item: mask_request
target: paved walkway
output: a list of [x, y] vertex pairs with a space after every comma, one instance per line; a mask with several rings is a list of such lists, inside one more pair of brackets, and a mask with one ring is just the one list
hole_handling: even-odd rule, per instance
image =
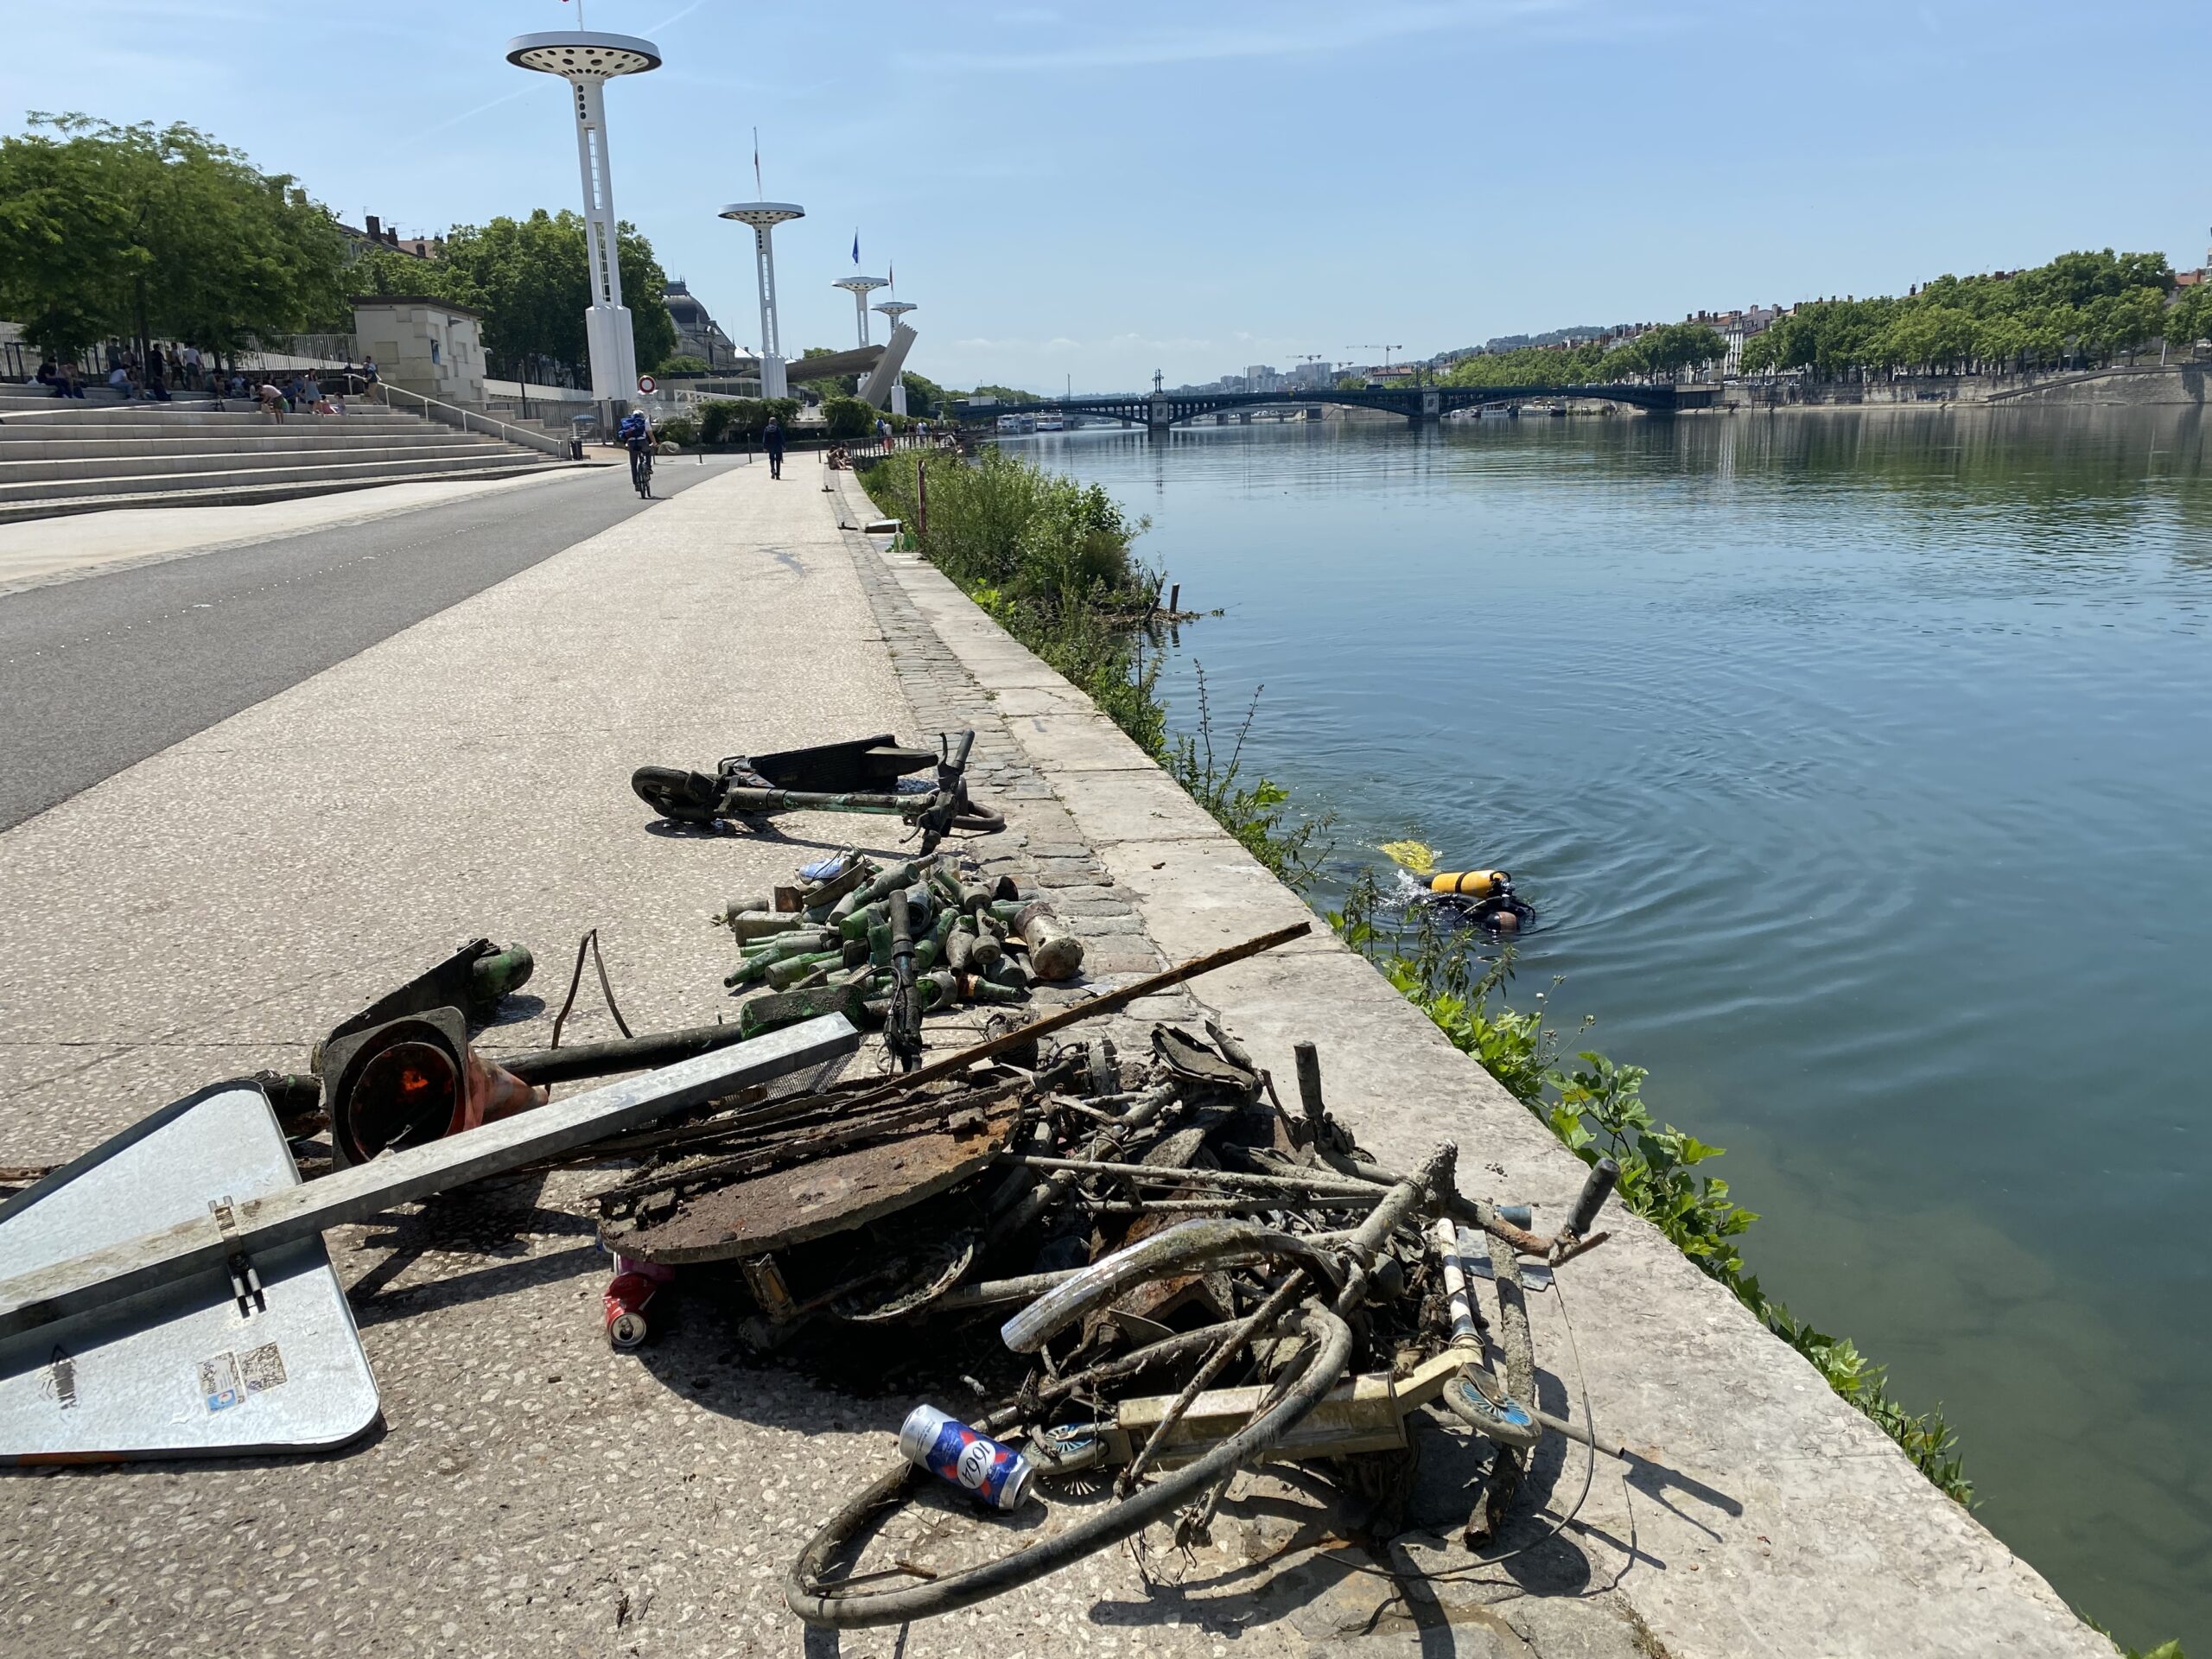
[[[1488, 1573], [1420, 1536], [1365, 1547], [1305, 1478], [1243, 1484], [1194, 1555], [1109, 1554], [973, 1614], [843, 1640], [804, 1635], [780, 1605], [779, 1578], [807, 1530], [889, 1452], [890, 1433], [924, 1385], [893, 1354], [861, 1398], [743, 1353], [723, 1307], [696, 1293], [640, 1357], [610, 1355], [596, 1319], [603, 1268], [577, 1201], [603, 1178], [577, 1173], [451, 1194], [332, 1236], [383, 1391], [387, 1427], [349, 1452], [306, 1462], [35, 1472], [0, 1484], [0, 1649], [114, 1653], [991, 1655], [1372, 1653], [1503, 1655], [2100, 1653], [2028, 1572], [1932, 1493], [1803, 1367], [1634, 1229], [1573, 1272], [1578, 1329], [1605, 1423], [1651, 1457], [1629, 1482], [1611, 1465], [1574, 1528]], [[532, 990], [556, 1001], [574, 938], [597, 925], [625, 1010], [638, 1030], [715, 1019], [730, 949], [706, 913], [868, 821], [792, 818], [762, 840], [657, 834], [626, 781], [641, 761], [696, 766], [743, 747], [974, 721], [985, 782], [1014, 828], [981, 850], [1055, 888], [1110, 980], [1301, 912], [1079, 699], [929, 571], [843, 534], [813, 467], [772, 485], [760, 467], [729, 471], [510, 578], [0, 834], [0, 1163], [60, 1160], [209, 1080], [304, 1063], [309, 1041], [368, 997], [478, 933], [531, 944], [544, 965]], [[1319, 940], [1201, 988], [1283, 1076], [1293, 1035], [1320, 1039], [1332, 1087], [1368, 1139], [1393, 1154], [1454, 1134], [1469, 1177], [1494, 1162], [1500, 1187], [1554, 1202], [1573, 1185], [1557, 1147], [1356, 962]], [[1430, 1520], [1465, 1512], [1464, 1469], [1439, 1455], [1423, 1476]], [[1557, 1513], [1573, 1503], [1581, 1465], [1553, 1460], [1535, 1484]], [[542, 1009], [488, 1034], [487, 1048], [541, 1046], [550, 1022]], [[929, 1515], [905, 1547], [925, 1563], [957, 1547]], [[1539, 1360], [1570, 1376], [1549, 1312]], [[574, 1037], [613, 1034], [589, 995]]]

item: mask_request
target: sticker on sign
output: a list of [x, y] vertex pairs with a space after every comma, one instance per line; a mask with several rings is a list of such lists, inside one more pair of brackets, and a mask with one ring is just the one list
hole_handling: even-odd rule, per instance
[[638, 389], [642, 394], [650, 395], [656, 390], [656, 382], [650, 374], [641, 374], [638, 381]]

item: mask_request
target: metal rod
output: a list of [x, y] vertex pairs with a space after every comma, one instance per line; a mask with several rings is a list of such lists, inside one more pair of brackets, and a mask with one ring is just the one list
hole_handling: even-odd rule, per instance
[[0, 1282], [0, 1337], [4, 1337], [221, 1265], [237, 1255], [264, 1250], [380, 1213], [397, 1204], [482, 1179], [855, 1050], [860, 1036], [842, 1014], [832, 1014], [391, 1155]]
[[883, 1089], [853, 1103], [856, 1107], [869, 1104], [888, 1094], [967, 1069], [981, 1060], [1014, 1047], [1027, 1044], [1089, 1018], [1115, 1011], [1136, 1000], [1300, 938], [1313, 931], [1311, 922], [1300, 922], [1203, 956], [1096, 996], [955, 1053], [887, 1084]]
[[1371, 1185], [1341, 1179], [1332, 1179], [1325, 1174], [1313, 1179], [1299, 1176], [1274, 1176], [1223, 1170], [1122, 1163], [1008, 1153], [1002, 1160], [1039, 1169], [1068, 1171], [1084, 1174], [1124, 1176], [1161, 1185], [1212, 1185], [1231, 1191], [1247, 1191], [1257, 1193], [1312, 1194], [1353, 1198], [1365, 1197], [1370, 1204], [1380, 1201], [1381, 1194]]
[[621, 1039], [531, 1052], [499, 1060], [504, 1068], [527, 1083], [546, 1084], [661, 1066], [734, 1045], [743, 1039], [740, 1025], [723, 1023]]

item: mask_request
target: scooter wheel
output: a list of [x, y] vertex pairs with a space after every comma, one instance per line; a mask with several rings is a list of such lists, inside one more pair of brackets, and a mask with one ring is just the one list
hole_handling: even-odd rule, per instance
[[632, 772], [632, 783], [634, 793], [664, 817], [677, 822], [702, 824], [714, 823], [721, 793], [720, 780], [704, 774], [671, 768], [644, 766]]

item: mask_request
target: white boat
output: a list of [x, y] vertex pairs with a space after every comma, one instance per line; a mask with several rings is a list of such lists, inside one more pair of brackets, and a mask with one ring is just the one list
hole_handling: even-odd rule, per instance
[[1045, 413], [1035, 417], [1034, 429], [1039, 432], [1058, 432], [1065, 429], [1065, 422], [1064, 416], [1058, 413]]

